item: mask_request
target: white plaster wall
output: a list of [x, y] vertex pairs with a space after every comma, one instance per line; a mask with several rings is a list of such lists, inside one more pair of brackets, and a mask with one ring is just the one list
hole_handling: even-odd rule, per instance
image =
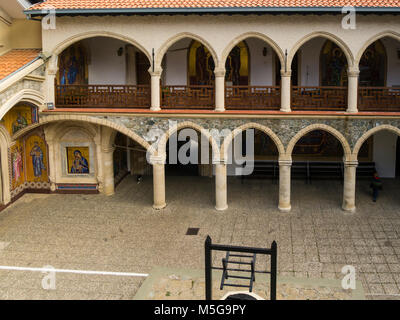
[[376, 164], [376, 168], [380, 177], [389, 178], [395, 177], [396, 169], [396, 149], [397, 135], [391, 132], [385, 131], [380, 131], [373, 136], [373, 160]]
[[[249, 48], [250, 54], [250, 85], [256, 86], [259, 85], [264, 85], [269, 86], [274, 85], [274, 77], [275, 73], [274, 62], [275, 64], [274, 56], [274, 52], [272, 48], [265, 42], [259, 39], [255, 38], [250, 38], [245, 40]], [[267, 49], [267, 55], [263, 57], [263, 49], [265, 46]]]
[[313, 39], [303, 45], [300, 50], [299, 60], [300, 84], [302, 86], [320, 86], [320, 55], [321, 51], [326, 39], [319, 37], [314, 39]]
[[166, 85], [187, 85], [187, 79], [188, 57], [188, 50], [192, 39], [185, 38], [177, 42], [170, 47], [166, 54], [165, 59], [166, 64], [164, 72]]
[[207, 42], [215, 52], [219, 60], [232, 42], [239, 39], [241, 35], [249, 33], [258, 33], [270, 38], [280, 49], [282, 53], [288, 50], [289, 60], [294, 54], [297, 47], [308, 35], [319, 32], [334, 36], [350, 49], [349, 53], [352, 58], [357, 56], [368, 40], [374, 36], [389, 30], [400, 34], [400, 20], [395, 16], [390, 15], [380, 16], [357, 16], [357, 30], [344, 30], [341, 25], [342, 15], [304, 15], [267, 15], [259, 16], [253, 15], [241, 16], [237, 15], [233, 16], [224, 15], [212, 16], [207, 15], [199, 16], [172, 16], [162, 15], [160, 16], [70, 17], [58, 17], [56, 30], [43, 30], [43, 49], [45, 53], [56, 52], [76, 40], [89, 36], [105, 34], [119, 38], [136, 44], [144, 50], [150, 59], [152, 47], [156, 53], [156, 59], [159, 63], [162, 59], [157, 55], [162, 52], [161, 48], [166, 44], [171, 45], [179, 34], [193, 34]]
[[[120, 85], [126, 83], [126, 64], [125, 47], [126, 43], [117, 39], [101, 37], [96, 37], [85, 40], [85, 43], [89, 49], [90, 56], [88, 69], [89, 73], [89, 84], [99, 84]], [[120, 57], [117, 54], [118, 49], [122, 47], [124, 49], [123, 53]]]
[[400, 59], [398, 56], [397, 51], [400, 50], [400, 42], [394, 39], [390, 38], [385, 38], [381, 40], [385, 47], [387, 55], [387, 86], [400, 86]]

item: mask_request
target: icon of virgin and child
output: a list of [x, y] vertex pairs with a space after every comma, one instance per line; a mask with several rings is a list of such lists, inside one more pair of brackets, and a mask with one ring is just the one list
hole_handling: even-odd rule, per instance
[[74, 157], [71, 168], [70, 169], [70, 173], [77, 174], [88, 174], [89, 172], [89, 165], [87, 160], [82, 154], [80, 150], [75, 150], [73, 153]]

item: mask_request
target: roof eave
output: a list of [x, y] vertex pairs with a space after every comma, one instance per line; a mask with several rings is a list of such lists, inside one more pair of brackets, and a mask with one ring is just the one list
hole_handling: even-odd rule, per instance
[[[221, 13], [254, 13], [258, 14], [263, 13], [273, 13], [292, 14], [297, 13], [301, 14], [308, 13], [342, 13], [343, 7], [223, 7], [219, 8], [116, 8], [94, 9], [55, 9], [55, 13], [59, 15], [74, 15], [119, 14], [181, 14], [212, 13], [216, 14]], [[355, 7], [357, 12], [367, 14], [383, 14], [400, 13], [400, 7]], [[32, 10], [28, 9], [23, 12], [28, 16], [36, 15], [35, 16], [48, 14], [49, 10], [48, 9], [38, 10]]]

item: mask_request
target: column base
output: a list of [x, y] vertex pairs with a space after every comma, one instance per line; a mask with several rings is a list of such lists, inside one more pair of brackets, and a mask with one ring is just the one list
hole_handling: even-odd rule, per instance
[[159, 107], [151, 107], [150, 110], [153, 111], [161, 111], [161, 108]]
[[215, 209], [219, 211], [223, 211], [228, 209], [228, 205], [226, 205], [221, 207], [215, 206]]
[[346, 113], [358, 113], [358, 110], [348, 109], [347, 108]]
[[280, 111], [282, 112], [286, 112], [287, 113], [291, 112], [291, 109], [287, 109], [281, 108]]
[[278, 207], [279, 211], [284, 212], [290, 212], [291, 210], [291, 205], [287, 206], [281, 206], [279, 205]]
[[223, 108], [215, 108], [214, 111], [217, 112], [224, 112], [225, 110], [225, 108], [221, 107]]
[[350, 213], [354, 213], [356, 210], [356, 206], [349, 206], [343, 205], [342, 208], [343, 211]]
[[153, 204], [153, 209], [158, 210], [164, 209], [166, 207], [166, 203], [159, 205], [157, 205]]

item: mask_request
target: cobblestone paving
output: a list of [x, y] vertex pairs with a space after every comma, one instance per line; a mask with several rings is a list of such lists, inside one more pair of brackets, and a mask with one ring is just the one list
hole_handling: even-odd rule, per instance
[[[100, 195], [26, 195], [5, 210], [0, 213], [0, 266], [39, 267], [50, 265], [60, 269], [69, 269], [148, 273], [155, 265], [173, 268], [203, 269], [203, 248], [206, 235], [210, 235], [215, 243], [246, 245], [268, 248], [274, 239], [278, 244], [278, 269], [281, 276], [322, 279], [342, 279], [341, 268], [349, 264], [354, 266], [368, 298], [385, 299], [396, 299], [400, 293], [400, 200], [399, 196], [400, 181], [392, 180], [385, 181], [383, 191], [376, 203], [372, 203], [367, 181], [358, 182], [356, 214], [347, 214], [341, 210], [342, 183], [334, 181], [321, 181], [308, 185], [301, 181], [292, 181], [292, 213], [280, 213], [277, 209], [278, 186], [270, 181], [247, 180], [242, 185], [239, 179], [230, 178], [228, 192], [229, 210], [220, 213], [214, 209], [214, 180], [209, 178], [177, 177], [166, 177], [168, 207], [161, 211], [152, 210], [152, 178], [147, 176], [139, 185], [134, 178], [128, 177], [117, 187], [116, 194], [111, 197]], [[145, 278], [91, 275], [57, 274], [57, 290], [43, 290], [40, 285], [45, 274], [39, 272], [9, 271], [1, 270], [0, 275], [0, 298], [9, 299], [23, 298], [86, 299], [131, 299]], [[201, 228], [197, 236], [185, 236], [188, 227]], [[269, 266], [260, 259], [257, 267], [264, 268]], [[221, 255], [215, 254], [214, 263], [220, 264]]]

